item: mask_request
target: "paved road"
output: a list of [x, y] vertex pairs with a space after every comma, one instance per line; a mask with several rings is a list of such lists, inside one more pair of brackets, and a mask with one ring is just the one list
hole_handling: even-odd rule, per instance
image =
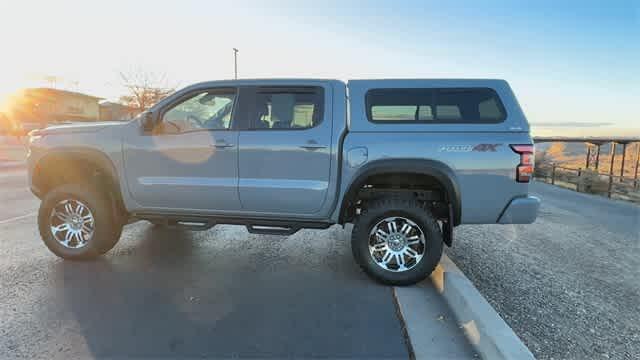
[[454, 247], [447, 252], [450, 256], [521, 338], [538, 359], [582, 359], [595, 358], [640, 359], [640, 206], [581, 193], [535, 182], [532, 186], [533, 193], [542, 198], [541, 214], [535, 224], [511, 226], [490, 225], [461, 227], [457, 229]]
[[[127, 226], [117, 247], [98, 262], [64, 262], [49, 253], [39, 239], [32, 214], [39, 202], [27, 191], [24, 172], [0, 174], [0, 336], [0, 358], [13, 357], [58, 359], [96, 357], [120, 358], [125, 357], [255, 357], [266, 358], [301, 357], [392, 358], [407, 359], [409, 354], [390, 288], [374, 284], [354, 265], [350, 254], [348, 233], [336, 226], [324, 231], [303, 231], [289, 237], [249, 235], [242, 227], [220, 226], [206, 232], [166, 231], [142, 222]], [[414, 340], [429, 342], [440, 358], [447, 348], [456, 356], [469, 357], [473, 355], [443, 302], [433, 301], [425, 318], [417, 320], [433, 324], [429, 337]]]

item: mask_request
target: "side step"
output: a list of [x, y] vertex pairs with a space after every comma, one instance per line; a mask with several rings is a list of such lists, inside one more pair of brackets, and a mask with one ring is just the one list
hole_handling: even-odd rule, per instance
[[157, 217], [151, 218], [145, 218], [145, 220], [148, 220], [155, 224], [160, 224], [168, 227], [174, 229], [183, 229], [195, 231], [204, 231], [210, 229], [217, 224], [214, 222], [208, 221], [205, 219], [177, 219]]
[[293, 234], [304, 228], [319, 229], [327, 229], [332, 224], [324, 222], [293, 221], [279, 220], [257, 219], [222, 217], [185, 217], [178, 215], [136, 214], [136, 218], [147, 220], [156, 224], [161, 224], [173, 228], [178, 228], [197, 231], [207, 230], [218, 224], [241, 225], [245, 226], [248, 232], [254, 234], [277, 235], [281, 235], [285, 236]]
[[290, 222], [279, 220], [274, 220], [270, 221], [264, 220], [247, 220], [246, 227], [248, 231], [253, 234], [278, 235], [282, 235], [285, 236], [293, 234], [304, 228], [315, 229], [325, 229], [332, 225], [328, 223], [310, 222]]
[[273, 226], [251, 225], [245, 225], [248, 232], [253, 234], [276, 235], [291, 235], [299, 231], [301, 227], [287, 227]]
[[245, 219], [244, 224], [249, 232], [253, 234], [278, 235], [282, 235], [285, 236], [294, 234], [300, 230], [305, 228], [310, 229], [325, 229], [332, 225], [331, 224], [322, 222], [300, 222], [294, 221], [292, 222], [284, 220], [259, 220]]

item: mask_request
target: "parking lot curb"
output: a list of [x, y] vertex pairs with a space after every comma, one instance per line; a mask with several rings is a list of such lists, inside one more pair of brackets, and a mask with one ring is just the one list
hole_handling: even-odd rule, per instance
[[464, 331], [465, 335], [480, 357], [484, 359], [535, 359], [530, 351], [475, 287], [472, 283], [447, 255], [443, 254], [440, 263], [431, 275], [430, 280], [449, 306], [459, 325]]

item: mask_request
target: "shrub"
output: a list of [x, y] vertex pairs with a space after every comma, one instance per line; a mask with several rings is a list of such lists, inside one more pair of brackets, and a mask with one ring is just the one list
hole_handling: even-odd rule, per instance
[[551, 177], [551, 170], [552, 164], [545, 152], [538, 152], [535, 154], [534, 169], [534, 177], [539, 178]]
[[579, 180], [580, 186], [581, 191], [594, 194], [604, 193], [608, 193], [608, 179], [592, 171], [583, 170], [582, 174]]

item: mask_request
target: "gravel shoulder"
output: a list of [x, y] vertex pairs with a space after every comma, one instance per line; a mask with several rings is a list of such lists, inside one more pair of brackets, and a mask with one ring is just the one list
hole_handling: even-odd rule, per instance
[[534, 225], [502, 225], [464, 226], [458, 228], [453, 248], [448, 249], [448, 254], [539, 359], [574, 359], [595, 358], [640, 359], [640, 221], [640, 206], [571, 191], [544, 184], [533, 183], [531, 192], [542, 198], [541, 214]]

